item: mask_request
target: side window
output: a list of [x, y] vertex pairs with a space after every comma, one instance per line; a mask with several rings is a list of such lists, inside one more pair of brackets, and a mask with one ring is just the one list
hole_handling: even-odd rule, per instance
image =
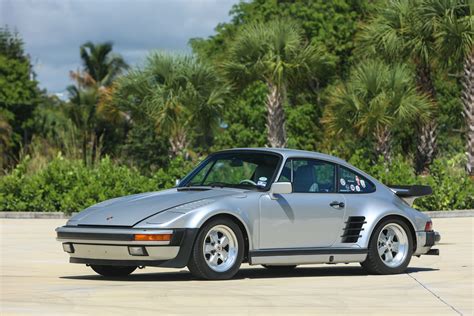
[[292, 161], [291, 159], [287, 159], [280, 175], [278, 182], [292, 182]]
[[339, 166], [339, 193], [369, 193], [375, 191], [375, 186], [368, 180], [345, 167]]
[[297, 193], [331, 193], [335, 192], [335, 166], [334, 164], [322, 161], [310, 159], [291, 159], [286, 162], [279, 179], [280, 182], [285, 181], [291, 181], [293, 185], [293, 191]]

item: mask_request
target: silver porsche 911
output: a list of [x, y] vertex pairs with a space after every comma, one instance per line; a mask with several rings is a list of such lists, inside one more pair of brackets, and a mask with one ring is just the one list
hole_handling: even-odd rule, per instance
[[210, 155], [172, 189], [111, 199], [92, 206], [72, 217], [65, 226], [57, 228], [57, 239], [70, 256], [70, 262], [89, 265], [95, 272], [104, 276], [126, 276], [138, 267], [151, 266], [181, 268], [187, 266], [194, 276], [205, 279], [227, 279], [235, 275], [243, 262], [272, 269], [292, 269], [301, 264], [359, 262], [369, 273], [391, 274], [404, 272], [413, 255], [438, 255], [438, 249], [431, 249], [440, 239], [440, 235], [434, 231], [430, 217], [410, 207], [414, 199], [431, 193], [431, 188], [424, 186], [407, 186], [387, 187], [369, 175], [338, 158], [323, 154], [298, 150], [265, 148], [261, 149], [237, 149], [221, 151]]

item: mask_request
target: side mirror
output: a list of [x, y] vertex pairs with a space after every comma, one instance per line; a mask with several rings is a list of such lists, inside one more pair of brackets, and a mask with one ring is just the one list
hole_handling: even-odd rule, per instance
[[292, 184], [289, 182], [276, 182], [271, 185], [270, 192], [269, 192], [271, 200], [272, 199], [276, 199], [278, 198], [274, 195], [277, 194], [287, 194], [292, 193]]

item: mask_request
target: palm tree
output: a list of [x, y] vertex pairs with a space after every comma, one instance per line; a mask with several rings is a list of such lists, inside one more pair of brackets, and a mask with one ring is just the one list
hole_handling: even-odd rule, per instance
[[[394, 0], [386, 3], [369, 23], [363, 27], [358, 37], [359, 44], [359, 51], [363, 57], [384, 57], [385, 61], [402, 60], [408, 60], [415, 64], [416, 70], [416, 83], [419, 91], [429, 97], [432, 103], [436, 104], [436, 95], [432, 75], [432, 67], [435, 57], [439, 57], [439, 53], [436, 49], [433, 34], [430, 28], [427, 28], [422, 14], [427, 2], [414, 0]], [[433, 160], [436, 152], [437, 132], [437, 123], [433, 112], [433, 117], [419, 126], [419, 138], [417, 146], [416, 165], [417, 173], [427, 173], [429, 166]], [[436, 110], [436, 106], [432, 108]]]
[[74, 108], [70, 112], [71, 118], [83, 135], [82, 151], [84, 163], [94, 163], [98, 155], [100, 156], [100, 141], [103, 137], [104, 129], [102, 125], [106, 122], [117, 123], [119, 119], [125, 117], [117, 108], [114, 103], [110, 102], [114, 81], [128, 66], [120, 55], [112, 54], [113, 44], [109, 42], [94, 44], [91, 42], [87, 42], [80, 47], [80, 54], [82, 61], [82, 69], [70, 72], [70, 77], [76, 84], [67, 88], [70, 95], [70, 102]]
[[95, 44], [91, 42], [87, 42], [80, 47], [80, 54], [82, 61], [84, 70], [95, 82], [99, 86], [110, 86], [119, 74], [120, 75], [124, 69], [128, 67], [123, 58], [119, 55], [112, 53], [113, 43], [109, 42]]
[[370, 61], [356, 67], [346, 84], [337, 86], [332, 93], [329, 106], [323, 120], [332, 134], [339, 135], [345, 132], [354, 132], [360, 137], [372, 137], [375, 141], [375, 154], [383, 156], [386, 162], [391, 162], [391, 129], [394, 124], [413, 122], [417, 117], [425, 122], [428, 118], [427, 114], [431, 105], [427, 98], [417, 92], [410, 73], [406, 67], [402, 65], [389, 66], [381, 61]]
[[96, 110], [96, 106], [98, 98], [98, 90], [92, 87], [88, 88], [79, 88], [76, 86], [70, 85], [67, 89], [70, 96], [70, 102], [67, 111], [69, 117], [80, 132], [82, 137], [82, 155], [84, 164], [93, 164], [96, 157], [95, 153], [97, 149], [99, 138], [95, 131], [95, 127], [97, 123]]
[[471, 177], [474, 177], [474, 47], [473, 43], [474, 33], [474, 2], [468, 2], [461, 0], [430, 0], [426, 2], [422, 16], [425, 22], [425, 27], [431, 31], [434, 35], [436, 49], [441, 55], [447, 57], [440, 60], [445, 67], [462, 74], [462, 85], [463, 89], [461, 97], [464, 107], [463, 113], [465, 117], [467, 129], [467, 160], [466, 169]]
[[267, 116], [268, 144], [273, 147], [285, 147], [287, 140], [285, 126], [285, 115], [283, 106], [287, 99], [287, 89], [292, 85], [315, 79], [331, 66], [327, 56], [320, 47], [308, 44], [304, 39], [300, 27], [294, 22], [286, 20], [279, 20], [266, 23], [253, 23], [243, 27], [231, 45], [228, 55], [223, 67], [228, 79], [240, 86], [246, 86], [255, 81], [262, 81], [268, 88], [266, 104]]
[[464, 77], [463, 86], [462, 99], [464, 106], [464, 113], [466, 121], [466, 125], [468, 129], [467, 134], [467, 159], [466, 168], [470, 176], [474, 178], [474, 51], [471, 47], [471, 52], [467, 56], [464, 63]]
[[190, 137], [193, 132], [198, 136], [203, 137], [206, 142], [211, 141], [213, 132], [217, 126], [220, 118], [228, 89], [221, 81], [214, 70], [207, 65], [197, 62], [195, 58], [188, 56], [177, 56], [155, 53], [148, 57], [145, 69], [132, 71], [126, 76], [120, 80], [117, 90], [116, 98], [121, 100], [121, 107], [130, 113], [132, 118], [139, 120], [152, 119], [155, 124], [158, 133], [163, 133], [169, 136], [170, 148], [170, 155], [174, 157], [178, 155], [185, 154], [191, 140]]

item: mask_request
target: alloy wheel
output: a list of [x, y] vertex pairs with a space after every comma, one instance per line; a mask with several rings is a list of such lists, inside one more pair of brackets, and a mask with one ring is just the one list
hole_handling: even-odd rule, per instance
[[211, 228], [204, 239], [203, 252], [207, 265], [213, 270], [217, 272], [224, 272], [230, 269], [234, 264], [236, 260], [238, 252], [238, 244], [237, 239], [233, 231], [228, 227], [224, 225], [218, 225]]
[[399, 225], [394, 223], [389, 223], [383, 227], [379, 234], [378, 239], [377, 247], [378, 253], [383, 263], [388, 267], [395, 268], [403, 264], [407, 256], [408, 252], [409, 243], [407, 234], [403, 228]]

